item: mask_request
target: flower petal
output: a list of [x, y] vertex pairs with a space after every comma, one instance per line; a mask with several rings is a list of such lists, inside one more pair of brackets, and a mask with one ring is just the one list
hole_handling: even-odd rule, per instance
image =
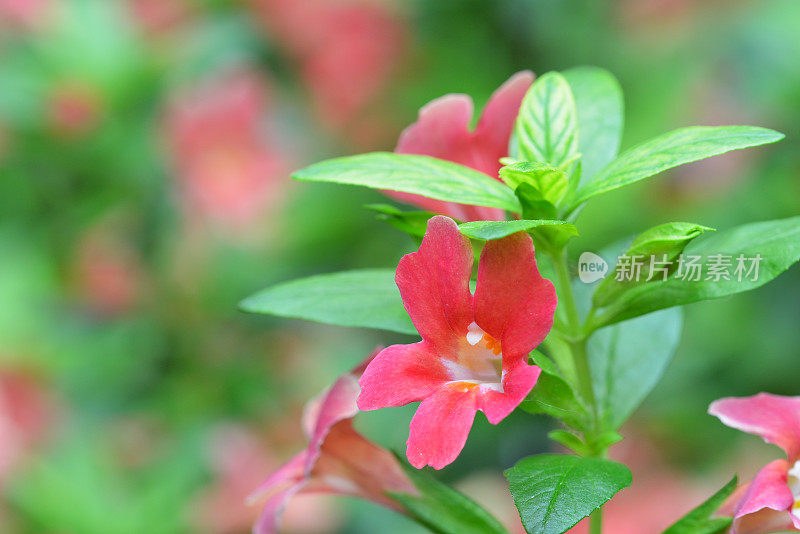
[[501, 166], [499, 159], [508, 155], [509, 140], [523, 99], [535, 78], [533, 72], [526, 70], [515, 74], [496, 90], [484, 108], [480, 119], [474, 133], [474, 144], [481, 149], [473, 151], [473, 167], [491, 176], [496, 177]]
[[[475, 132], [470, 132], [469, 125], [473, 112], [473, 101], [466, 95], [452, 94], [433, 100], [420, 110], [418, 121], [404, 130], [398, 142], [396, 152], [427, 155], [455, 162], [475, 169], [497, 180], [501, 165], [499, 159], [507, 155], [509, 141], [522, 99], [533, 80], [533, 74], [527, 70], [514, 75], [492, 95], [483, 112]], [[386, 192], [392, 197], [437, 213], [444, 214], [463, 221], [486, 220], [503, 220], [503, 210], [496, 208], [463, 205], [435, 200], [399, 192]]]
[[469, 240], [459, 232], [457, 225], [453, 220], [443, 216], [435, 216], [429, 220], [426, 233], [418, 252], [405, 255], [400, 261], [396, 273], [396, 280], [404, 305], [423, 340], [430, 342], [439, 353], [447, 353], [459, 339], [464, 337], [472, 320], [472, 296], [469, 290], [469, 283], [473, 262], [473, 252]]
[[278, 534], [282, 516], [290, 500], [302, 490], [302, 485], [299, 484], [273, 496], [265, 505], [262, 512], [252, 530], [253, 534]]
[[426, 155], [459, 163], [468, 166], [471, 160], [466, 150], [471, 138], [469, 126], [473, 113], [473, 101], [469, 96], [462, 94], [449, 94], [433, 100], [420, 109], [418, 121], [405, 129], [399, 139], [396, 152], [401, 153]]
[[731, 534], [765, 534], [778, 532], [793, 531], [793, 524], [790, 512], [781, 512], [766, 508], [759, 511], [734, 520]]
[[393, 345], [380, 352], [370, 363], [359, 381], [361, 391], [357, 403], [360, 410], [372, 410], [387, 407], [400, 406], [423, 399], [436, 391], [451, 379], [440, 358], [432, 349], [428, 342], [423, 342], [407, 345]]
[[[473, 135], [469, 131], [469, 125], [473, 112], [473, 103], [469, 96], [461, 94], [449, 94], [431, 101], [420, 110], [418, 121], [405, 129], [400, 136], [395, 152], [403, 154], [413, 154], [426, 155], [466, 165], [463, 154]], [[474, 220], [475, 209], [485, 211], [489, 214], [502, 217], [502, 211], [495, 208], [481, 208], [433, 199], [418, 195], [394, 191], [385, 191], [388, 195], [396, 199], [435, 213], [447, 215], [460, 220]]]
[[552, 327], [557, 301], [557, 297], [553, 283], [541, 277], [536, 264], [534, 247], [530, 236], [522, 231], [502, 239], [487, 242], [482, 252], [479, 264], [476, 293], [474, 299], [475, 321], [482, 329], [501, 342], [504, 357], [527, 358], [527, 354], [542, 342]]
[[320, 454], [320, 449], [331, 428], [341, 421], [354, 418], [358, 411], [356, 403], [360, 390], [357, 380], [352, 374], [344, 374], [327, 390], [307, 403], [303, 416], [303, 425], [308, 432], [309, 444], [307, 449], [306, 468], [306, 473], [310, 473]]
[[477, 410], [476, 395], [477, 385], [461, 382], [455, 382], [445, 386], [421, 403], [410, 425], [410, 433], [407, 445], [407, 456], [410, 462], [415, 468], [420, 469], [426, 465], [430, 465], [435, 469], [441, 469], [454, 461], [464, 447]]
[[765, 441], [779, 446], [786, 452], [790, 460], [797, 460], [800, 455], [800, 397], [790, 397], [774, 395], [766, 393], [760, 393], [751, 397], [734, 397], [719, 399], [710, 405], [708, 413], [717, 417], [726, 425], [749, 433], [761, 436]]
[[352, 421], [342, 421], [333, 427], [322, 447], [322, 454], [312, 474], [313, 481], [317, 484], [325, 484], [328, 491], [359, 496], [391, 508], [396, 508], [397, 504], [391, 499], [387, 498], [387, 492], [417, 495], [418, 491], [406, 473], [395, 455], [369, 441], [352, 428]]
[[785, 519], [791, 524], [788, 512], [794, 503], [794, 499], [787, 483], [787, 474], [790, 464], [785, 460], [776, 460], [763, 467], [750, 484], [735, 509], [734, 517], [737, 522], [736, 532], [756, 532], [755, 527], [765, 521], [771, 523], [776, 519], [772, 513], [767, 518], [764, 514], [759, 518], [747, 517], [767, 509], [779, 512], [785, 512]]
[[493, 389], [481, 388], [478, 398], [478, 408], [485, 413], [487, 418], [491, 424], [497, 424], [514, 410], [525, 398], [535, 385], [541, 372], [540, 367], [529, 365], [523, 362], [517, 362], [504, 371], [502, 380], [503, 392]]
[[247, 503], [252, 504], [264, 498], [269, 495], [274, 496], [282, 492], [299, 483], [303, 480], [307, 456], [307, 451], [304, 450], [294, 456], [276, 471], [269, 476], [266, 480], [247, 497]]

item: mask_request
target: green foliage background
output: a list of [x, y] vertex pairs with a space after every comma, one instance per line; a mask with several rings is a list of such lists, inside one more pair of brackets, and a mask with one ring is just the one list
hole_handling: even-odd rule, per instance
[[[0, 531], [53, 533], [206, 532], [193, 521], [199, 496], [218, 482], [213, 466], [213, 435], [233, 424], [256, 435], [275, 462], [286, 458], [303, 444], [297, 418], [302, 403], [378, 345], [408, 340], [404, 335], [341, 329], [243, 314], [236, 307], [241, 299], [281, 280], [346, 269], [392, 268], [416, 243], [360, 206], [387, 202], [378, 192], [324, 184], [298, 183], [288, 188], [273, 217], [244, 242], [209, 233], [187, 239], [162, 138], [162, 109], [178, 88], [219, 71], [234, 58], [250, 63], [271, 80], [278, 144], [293, 155], [297, 168], [328, 157], [374, 150], [392, 151], [396, 137], [428, 100], [452, 91], [472, 94], [478, 108], [510, 73], [527, 68], [539, 73], [590, 64], [613, 71], [624, 89], [626, 122], [622, 150], [670, 129], [696, 124], [756, 124], [788, 134], [782, 143], [689, 165], [595, 199], [582, 214], [581, 236], [572, 250], [595, 250], [668, 220], [689, 220], [715, 229], [793, 216], [800, 212], [800, 34], [800, 4], [792, 0], [729, 1], [453, 0], [398, 2], [389, 8], [406, 38], [390, 79], [365, 116], [380, 122], [382, 133], [365, 141], [320, 126], [311, 92], [299, 82], [301, 67], [277, 36], [255, 24], [249, 3], [219, 0], [192, 3], [191, 16], [168, 36], [155, 42], [137, 29], [129, 14], [104, 2], [63, 0], [67, 21], [55, 31], [28, 34], [0, 26], [0, 126], [0, 367], [30, 371], [55, 398], [60, 409], [47, 439], [1, 487]], [[719, 488], [747, 449], [754, 470], [771, 451], [706, 417], [705, 408], [715, 397], [765, 392], [798, 395], [800, 271], [796, 266], [758, 291], [686, 307], [683, 340], [663, 380], [630, 422], [634, 434], [648, 436], [668, 464], [704, 488]], [[136, 253], [145, 281], [133, 306], [113, 315], [93, 311], [74, 273], [82, 238], [100, 223]], [[476, 468], [500, 472], [524, 456], [548, 450], [548, 421], [520, 412], [493, 428], [480, 417], [463, 454], [441, 477], [461, 484]], [[47, 128], [46, 94], [63, 79], [88, 80], [105, 97], [106, 112], [97, 129], [77, 140], [63, 140]], [[365, 504], [338, 500], [344, 512], [331, 526], [332, 532], [412, 532], [410, 522]], [[363, 415], [359, 428], [382, 445], [403, 450], [410, 408]]]

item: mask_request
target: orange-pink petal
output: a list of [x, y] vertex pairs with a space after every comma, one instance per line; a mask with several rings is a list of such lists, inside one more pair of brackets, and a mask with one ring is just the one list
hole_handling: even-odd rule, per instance
[[468, 239], [460, 233], [456, 224], [452, 219], [442, 216], [435, 216], [429, 220], [426, 233], [418, 252], [405, 255], [400, 261], [396, 273], [396, 281], [405, 307], [414, 325], [424, 340], [432, 344], [435, 350], [445, 354], [457, 340], [464, 337], [472, 320], [472, 296], [468, 288], [474, 260], [472, 248]]
[[407, 442], [407, 457], [413, 466], [419, 469], [429, 464], [435, 469], [440, 469], [452, 463], [462, 451], [473, 423], [477, 408], [477, 385], [455, 381], [442, 388], [422, 402], [411, 422], [409, 438]]
[[[507, 156], [510, 137], [522, 100], [534, 77], [528, 70], [514, 75], [499, 88], [490, 98], [474, 131], [469, 129], [473, 113], [473, 102], [469, 96], [461, 94], [451, 94], [433, 100], [420, 110], [418, 121], [404, 130], [398, 142], [396, 153], [427, 155], [465, 165], [497, 179], [500, 167], [500, 158]], [[392, 197], [430, 211], [466, 221], [479, 220], [503, 220], [503, 209], [465, 205], [426, 198], [421, 196], [397, 192], [386, 192]]]
[[432, 394], [451, 379], [440, 357], [433, 352], [429, 343], [423, 341], [418, 343], [407, 345], [393, 345], [383, 350], [369, 365], [360, 379], [361, 393], [358, 398], [358, 407], [362, 410], [372, 410], [387, 407], [400, 406], [420, 400]]
[[476, 292], [474, 298], [475, 320], [480, 327], [501, 342], [504, 359], [515, 358], [526, 360], [528, 353], [541, 343], [552, 328], [557, 299], [553, 283], [541, 277], [536, 264], [535, 253], [531, 237], [522, 231], [505, 238], [487, 242], [483, 250], [479, 264]]

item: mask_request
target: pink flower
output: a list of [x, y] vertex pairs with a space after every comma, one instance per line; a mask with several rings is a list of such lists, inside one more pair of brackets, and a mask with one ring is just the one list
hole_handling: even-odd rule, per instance
[[132, 15], [134, 21], [141, 30], [149, 36], [160, 37], [165, 35], [186, 21], [192, 8], [186, 0], [128, 0], [128, 8]]
[[288, 180], [289, 162], [263, 130], [262, 120], [266, 110], [266, 86], [253, 71], [240, 70], [213, 80], [180, 95], [168, 111], [166, 128], [169, 148], [179, 182], [180, 196], [191, 222], [206, 221], [234, 233], [252, 226], [282, 198], [282, 184]]
[[16, 29], [31, 30], [37, 29], [43, 25], [44, 20], [50, 17], [52, 9], [54, 6], [51, 0], [0, 0], [0, 27], [9, 26]]
[[254, 528], [254, 534], [272, 534], [277, 532], [282, 513], [291, 499], [301, 493], [333, 493], [360, 497], [397, 510], [397, 505], [386, 496], [387, 492], [417, 494], [417, 490], [404, 472], [398, 460], [389, 452], [370, 442], [353, 429], [352, 421], [358, 412], [356, 401], [360, 389], [354, 374], [344, 374], [331, 387], [307, 405], [303, 417], [303, 427], [309, 441], [308, 447], [288, 461], [285, 465], [270, 476], [250, 497], [250, 503], [267, 498], [262, 514]]
[[[420, 110], [418, 121], [407, 128], [401, 135], [396, 148], [397, 153], [426, 155], [455, 162], [482, 172], [495, 179], [499, 179], [500, 159], [508, 155], [509, 140], [523, 97], [535, 79], [531, 71], [523, 71], [514, 75], [493, 94], [485, 107], [474, 131], [469, 130], [473, 112], [473, 101], [469, 96], [461, 94], [451, 94], [433, 100]], [[503, 220], [503, 210], [496, 208], [463, 205], [400, 192], [388, 192], [392, 197], [430, 211], [449, 216], [462, 221], [487, 220]]]
[[335, 129], [352, 128], [356, 119], [363, 120], [365, 111], [385, 87], [402, 55], [404, 31], [401, 23], [384, 2], [356, 0], [251, 0], [257, 13], [267, 28], [299, 65], [301, 77], [310, 91], [316, 113], [324, 126]]
[[113, 317], [132, 311], [141, 300], [146, 288], [146, 279], [139, 253], [118, 228], [119, 224], [110, 219], [99, 223], [84, 234], [77, 246], [75, 267], [76, 288], [92, 312], [105, 317]]
[[34, 377], [24, 372], [4, 369], [0, 371], [0, 487], [8, 475], [30, 454], [33, 448], [45, 438], [54, 421], [55, 403]]
[[[248, 531], [258, 516], [258, 512], [246, 504], [247, 498], [263, 479], [264, 473], [268, 473], [278, 467], [271, 443], [248, 428], [238, 424], [226, 424], [215, 430], [211, 437], [210, 448], [210, 466], [214, 480], [192, 503], [190, 512], [194, 530], [199, 533], [232, 534]], [[329, 503], [315, 496], [292, 500], [285, 513], [283, 522], [288, 530], [319, 533], [335, 531], [341, 519]]]
[[427, 231], [419, 251], [402, 257], [396, 273], [396, 279], [405, 307], [422, 338], [421, 342], [409, 345], [394, 345], [382, 350], [368, 366], [360, 380], [362, 391], [357, 403], [361, 410], [370, 410], [422, 401], [411, 423], [406, 453], [412, 465], [420, 469], [427, 464], [439, 469], [451, 463], [463, 448], [477, 411], [483, 411], [490, 423], [496, 424], [512, 412], [534, 387], [541, 370], [527, 363], [529, 353], [546, 337], [552, 326], [557, 299], [553, 284], [539, 275], [531, 237], [521, 232], [486, 244], [481, 255], [475, 295], [470, 294], [469, 284], [474, 260], [471, 244], [459, 231], [453, 220], [443, 216], [430, 218]]
[[710, 405], [709, 413], [718, 417], [725, 425], [762, 437], [765, 441], [779, 446], [786, 452], [788, 459], [775, 460], [764, 467], [746, 487], [737, 492], [733, 510], [734, 519], [733, 534], [753, 534], [791, 530], [800, 532], [800, 397], [788, 397], [761, 393], [752, 397], [719, 399]]
[[104, 108], [103, 98], [99, 91], [88, 82], [77, 80], [59, 82], [52, 88], [48, 98], [48, 125], [55, 135], [67, 139], [81, 139], [96, 129], [102, 119]]

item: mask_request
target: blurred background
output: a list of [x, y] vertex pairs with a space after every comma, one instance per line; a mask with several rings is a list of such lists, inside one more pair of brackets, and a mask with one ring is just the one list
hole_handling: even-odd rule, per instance
[[[387, 201], [380, 194], [362, 189], [290, 182], [290, 170], [327, 157], [373, 150], [392, 150], [400, 132], [428, 100], [452, 91], [472, 94], [478, 107], [512, 73], [527, 68], [539, 73], [585, 64], [603, 66], [619, 77], [626, 97], [625, 147], [673, 128], [693, 124], [752, 124], [778, 129], [789, 137], [779, 145], [733, 153], [685, 167], [595, 200], [580, 217], [574, 257], [667, 220], [685, 220], [722, 229], [746, 222], [794, 216], [800, 209], [800, 3], [795, 0], [239, 0], [0, 0], [0, 533], [116, 534], [246, 533], [258, 510], [244, 506], [243, 497], [303, 444], [298, 416], [305, 401], [366, 356], [375, 345], [409, 341], [402, 336], [246, 315], [236, 310], [238, 301], [271, 284], [294, 277], [358, 267], [391, 267], [416, 245], [408, 236], [383, 223], [361, 205]], [[684, 340], [664, 380], [623, 432], [628, 438], [613, 453], [633, 466], [635, 481], [608, 509], [609, 533], [654, 533], [722, 485], [736, 471], [746, 478], [779, 452], [704, 415], [708, 402], [723, 395], [800, 394], [800, 270], [796, 267], [756, 292], [688, 307]], [[518, 412], [494, 429], [480, 416], [461, 459], [438, 475], [487, 505], [510, 526], [516, 521], [500, 472], [521, 457], [548, 449], [549, 420]], [[301, 534], [419, 532], [409, 521], [373, 506], [341, 498], [301, 497], [288, 510], [285, 531]], [[402, 452], [413, 406], [360, 415], [357, 425], [366, 436]]]

